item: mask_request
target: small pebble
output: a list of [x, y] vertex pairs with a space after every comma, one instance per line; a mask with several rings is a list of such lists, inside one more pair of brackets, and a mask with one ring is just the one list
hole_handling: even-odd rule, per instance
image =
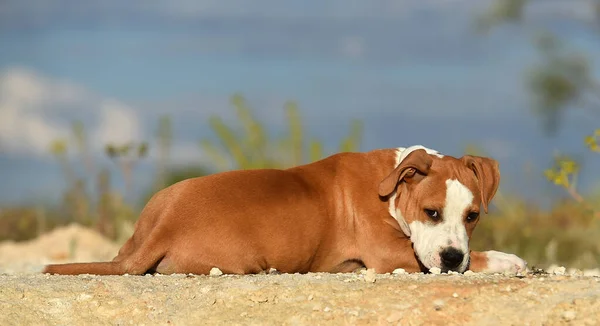
[[441, 274], [441, 269], [437, 267], [434, 267], [429, 269], [429, 272], [435, 275], [437, 275]]
[[562, 318], [566, 320], [566, 321], [570, 321], [576, 318], [576, 312], [572, 310], [569, 310], [562, 313]]
[[459, 296], [456, 292], [452, 294], [452, 297], [456, 298], [460, 297]]
[[215, 267], [213, 267], [210, 271], [210, 276], [218, 276], [223, 275], [223, 273], [219, 268]]
[[376, 274], [374, 269], [368, 269], [364, 277], [364, 279], [366, 282], [373, 283], [376, 281]]
[[330, 312], [331, 310], [331, 308], [330, 307], [326, 307], [322, 310], [325, 312]]
[[308, 296], [308, 300], [310, 301], [313, 300], [314, 297], [313, 294], [311, 294]]
[[467, 276], [471, 276], [475, 274], [473, 271], [469, 270], [468, 270], [464, 272], [464, 275]]
[[404, 270], [406, 269], [400, 268], [395, 269], [392, 273], [392, 274], [401, 275], [406, 274], [408, 273]]
[[434, 308], [437, 311], [441, 310], [444, 305], [444, 301], [439, 299], [438, 299], [433, 302]]

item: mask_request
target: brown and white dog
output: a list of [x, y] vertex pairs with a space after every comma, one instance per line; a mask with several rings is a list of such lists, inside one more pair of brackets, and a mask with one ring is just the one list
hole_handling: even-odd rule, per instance
[[274, 268], [283, 273], [330, 272], [350, 272], [360, 267], [373, 268], [379, 274], [402, 268], [409, 272], [426, 271], [436, 266], [443, 271], [510, 272], [518, 273], [525, 270], [527, 262], [514, 255], [495, 251], [475, 252], [469, 250], [469, 239], [479, 219], [481, 205], [485, 212], [498, 187], [500, 176], [498, 164], [494, 159], [467, 155], [457, 159], [419, 145], [406, 148], [374, 150], [366, 153], [340, 153], [316, 162], [283, 170], [271, 169], [231, 171], [182, 181], [158, 192], [148, 202], [136, 224], [134, 233], [111, 262], [59, 264], [45, 266], [44, 273], [63, 274], [109, 274], [182, 273], [207, 274], [214, 266], [226, 273], [244, 274], [261, 272]]

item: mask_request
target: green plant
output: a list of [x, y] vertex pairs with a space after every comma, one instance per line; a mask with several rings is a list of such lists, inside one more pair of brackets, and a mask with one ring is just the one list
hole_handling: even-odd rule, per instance
[[65, 179], [66, 186], [66, 190], [63, 196], [63, 206], [67, 213], [77, 222], [81, 224], [86, 225], [90, 223], [90, 217], [88, 213], [90, 206], [89, 197], [86, 190], [86, 182], [85, 178], [77, 175], [76, 170], [71, 163], [69, 155], [69, 141], [75, 141], [77, 147], [83, 155], [82, 148], [85, 148], [85, 131], [78, 122], [72, 124], [71, 132], [72, 130], [71, 138], [63, 139], [56, 139], [51, 142], [50, 147], [50, 151], [57, 159], [62, 167]]
[[6, 240], [21, 241], [30, 239], [39, 235], [44, 232], [64, 223], [63, 215], [48, 209], [41, 209], [39, 205], [31, 203], [17, 206], [7, 207], [0, 208], [0, 241]]
[[584, 141], [586, 146], [588, 147], [590, 151], [596, 152], [600, 152], [600, 147], [599, 143], [600, 137], [600, 128], [595, 130], [593, 134], [586, 136]]
[[[66, 187], [63, 197], [62, 206], [68, 219], [85, 226], [93, 227], [105, 236], [115, 239], [119, 236], [121, 224], [125, 221], [133, 219], [136, 215], [132, 208], [121, 198], [122, 196], [111, 188], [110, 180], [111, 176], [107, 169], [102, 169], [97, 173], [90, 152], [85, 126], [80, 121], [76, 121], [72, 124], [70, 137], [63, 139], [57, 139], [51, 142], [50, 151], [57, 159], [62, 167], [66, 183]], [[135, 144], [129, 143], [120, 145], [108, 144], [106, 148], [106, 153], [119, 167], [126, 184], [126, 193], [131, 196], [132, 184], [132, 171], [134, 164], [144, 157], [149, 149], [147, 143]], [[71, 160], [76, 159], [83, 165], [83, 170], [76, 168]], [[97, 197], [93, 196], [89, 190], [89, 185], [95, 185]], [[40, 224], [47, 222], [38, 219]], [[38, 227], [47, 228], [43, 224]]]
[[491, 249], [504, 251], [516, 254], [526, 260], [530, 266], [546, 267], [552, 264], [556, 264], [576, 268], [596, 268], [600, 262], [600, 245], [597, 240], [600, 236], [600, 220], [591, 215], [587, 210], [576, 202], [569, 200], [563, 200], [555, 202], [550, 209], [543, 209], [514, 196], [508, 196], [504, 194], [501, 201], [489, 215], [483, 216], [471, 239], [471, 249], [476, 250], [487, 250]]
[[[318, 160], [324, 157], [327, 153], [322, 142], [314, 137], [307, 140], [297, 104], [293, 102], [285, 103], [284, 108], [287, 118], [288, 129], [287, 134], [279, 137], [270, 137], [263, 124], [254, 117], [244, 98], [239, 94], [232, 97], [231, 102], [237, 114], [238, 119], [241, 125], [241, 133], [236, 128], [228, 126], [219, 116], [213, 116], [209, 119], [209, 123], [218, 140], [217, 144], [207, 139], [201, 140], [201, 148], [211, 159], [216, 170], [237, 169], [282, 168], [294, 166]], [[359, 149], [362, 136], [362, 122], [354, 120], [348, 135], [342, 139], [338, 147], [338, 151], [355, 151]]]
[[167, 172], [173, 136], [171, 117], [165, 115], [160, 118], [157, 133], [156, 132], [158, 153], [157, 158], [155, 183], [154, 187], [155, 191], [164, 188], [167, 184]]
[[105, 152], [110, 159], [117, 164], [121, 172], [125, 182], [125, 198], [133, 199], [132, 195], [133, 185], [133, 169], [137, 163], [147, 155], [148, 151], [148, 144], [144, 142], [137, 144], [131, 142], [119, 145], [113, 144], [107, 144], [105, 147]]

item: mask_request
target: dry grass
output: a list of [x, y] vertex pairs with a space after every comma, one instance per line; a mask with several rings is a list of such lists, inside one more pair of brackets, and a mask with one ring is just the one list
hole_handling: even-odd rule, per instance
[[530, 266], [546, 267], [551, 264], [556, 264], [576, 268], [596, 268], [600, 263], [600, 220], [594, 216], [594, 212], [571, 200], [557, 201], [550, 210], [543, 210], [536, 206], [516, 199], [508, 199], [500, 198], [502, 210], [497, 210], [488, 215], [483, 217], [475, 232], [471, 242], [471, 248], [478, 250], [485, 250], [489, 249], [502, 250], [516, 254], [527, 260]]

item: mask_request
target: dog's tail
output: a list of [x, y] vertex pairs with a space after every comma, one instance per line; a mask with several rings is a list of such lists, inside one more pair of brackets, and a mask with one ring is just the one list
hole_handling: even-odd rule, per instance
[[[164, 200], [151, 199], [142, 212], [140, 218], [136, 223], [133, 235], [129, 238], [119, 251], [118, 255], [111, 262], [98, 262], [55, 264], [46, 265], [42, 272], [45, 273], [67, 275], [90, 274], [101, 275], [121, 275], [125, 274], [136, 275], [141, 275], [154, 269], [167, 253], [169, 245], [167, 240], [169, 237], [162, 234], [166, 228], [158, 224], [162, 219], [159, 218], [161, 214], [167, 214], [170, 212], [164, 208]], [[154, 196], [164, 196], [169, 194], [165, 188]]]
[[165, 257], [166, 251], [165, 244], [158, 241], [159, 237], [152, 233], [161, 232], [159, 228], [152, 231], [150, 235], [137, 249], [133, 244], [132, 237], [128, 240], [119, 253], [111, 262], [68, 263], [64, 264], [52, 264], [45, 266], [42, 272], [45, 273], [65, 275], [94, 274], [95, 275], [121, 275], [125, 274], [136, 275], [141, 275], [151, 270]]
[[42, 272], [45, 273], [65, 275], [94, 274], [95, 275], [122, 275], [126, 274], [135, 275], [141, 275], [153, 269], [164, 256], [164, 251], [155, 251], [149, 250], [143, 245], [129, 256], [125, 257], [121, 260], [114, 260], [110, 262], [69, 263], [63, 264], [52, 264], [46, 265]]
[[93, 263], [78, 263], [56, 264], [52, 264], [45, 266], [43, 273], [66, 275], [93, 274], [96, 275], [120, 275], [125, 274], [122, 264], [118, 262], [95, 262]]

